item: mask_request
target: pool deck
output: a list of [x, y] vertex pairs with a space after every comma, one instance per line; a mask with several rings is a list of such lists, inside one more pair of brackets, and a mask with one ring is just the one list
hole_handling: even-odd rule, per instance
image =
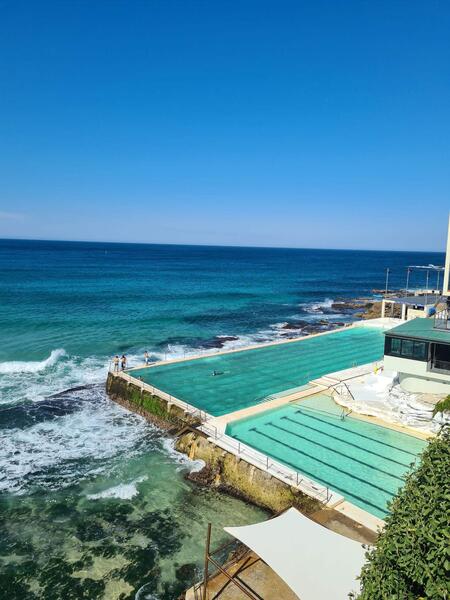
[[[343, 496], [306, 477], [302, 474], [278, 462], [251, 447], [237, 441], [224, 432], [228, 423], [294, 402], [299, 402], [318, 393], [332, 395], [334, 388], [343, 382], [356, 379], [373, 372], [376, 367], [380, 365], [380, 361], [328, 374], [310, 382], [307, 386], [279, 393], [267, 401], [216, 417], [185, 402], [145, 382], [133, 377], [133, 371], [139, 369], [199, 359], [211, 356], [241, 352], [264, 347], [297, 342], [313, 337], [329, 335], [350, 328], [348, 327], [302, 337], [239, 348], [162, 361], [154, 365], [141, 365], [124, 372], [114, 373], [115, 377], [120, 377], [133, 384], [181, 408], [187, 413], [200, 419], [201, 424], [198, 428], [214, 444], [263, 471], [310, 496], [320, 500], [325, 506], [338, 512], [349, 519], [375, 533], [384, 527], [384, 521], [346, 501]], [[353, 417], [412, 435], [426, 440], [429, 435], [415, 429], [385, 422], [378, 418], [352, 413]], [[349, 327], [375, 327], [389, 328], [397, 324], [400, 320], [384, 318], [355, 323]]]

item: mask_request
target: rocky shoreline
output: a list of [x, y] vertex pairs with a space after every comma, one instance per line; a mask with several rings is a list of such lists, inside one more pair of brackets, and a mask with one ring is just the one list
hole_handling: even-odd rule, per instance
[[[323, 318], [312, 321], [304, 319], [293, 319], [279, 326], [282, 338], [297, 337], [300, 335], [308, 335], [331, 330], [349, 325], [357, 320], [363, 320], [377, 318], [381, 317], [381, 301], [368, 297], [361, 297], [350, 299], [336, 299], [329, 307], [317, 309], [317, 315], [323, 315]], [[336, 314], [336, 319], [331, 318]]]

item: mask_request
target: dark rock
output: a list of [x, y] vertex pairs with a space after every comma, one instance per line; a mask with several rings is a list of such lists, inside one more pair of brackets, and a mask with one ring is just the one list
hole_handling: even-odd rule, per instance
[[305, 322], [292, 323], [291, 321], [291, 323], [287, 323], [282, 326], [281, 325], [281, 329], [286, 330], [296, 330], [301, 329], [302, 326], [304, 326]]
[[186, 478], [200, 485], [208, 486], [213, 484], [216, 476], [216, 470], [211, 467], [213, 466], [207, 464], [199, 471], [195, 471], [187, 474]]

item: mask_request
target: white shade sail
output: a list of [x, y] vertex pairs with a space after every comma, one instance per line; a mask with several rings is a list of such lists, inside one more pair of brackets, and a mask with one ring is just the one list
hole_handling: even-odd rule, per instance
[[306, 517], [294, 508], [291, 508], [280, 516], [254, 525], [223, 528], [227, 532], [251, 549], [279, 575], [301, 600], [347, 600], [349, 592], [359, 592], [359, 585], [357, 578], [365, 561], [365, 551], [361, 544], [325, 528]]

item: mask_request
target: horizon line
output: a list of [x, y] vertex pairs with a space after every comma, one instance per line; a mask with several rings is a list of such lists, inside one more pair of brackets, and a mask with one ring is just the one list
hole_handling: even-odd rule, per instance
[[27, 242], [50, 242], [80, 244], [112, 244], [138, 246], [182, 246], [206, 248], [251, 248], [263, 250], [324, 250], [342, 252], [389, 252], [427, 254], [441, 254], [445, 255], [445, 250], [394, 250], [387, 248], [325, 248], [317, 246], [261, 246], [230, 244], [201, 244], [170, 242], [122, 242], [107, 240], [80, 240], [48, 238], [34, 238], [0, 237], [0, 242], [6, 241]]
[[349, 252], [353, 251], [368, 252], [378, 252], [409, 253], [413, 252], [420, 253], [432, 253], [445, 255], [445, 250], [401, 250], [385, 249], [363, 248], [340, 248], [308, 246], [268, 246], [250, 245], [228, 244], [190, 243], [164, 242], [137, 242], [102, 240], [80, 240], [68, 239], [46, 238], [27, 238], [5, 237], [0, 237], [0, 242], [5, 241], [52, 242], [62, 243], [97, 244], [139, 245], [144, 246], [175, 246], [225, 248], [237, 248], [285, 250], [315, 250], [338, 251]]

